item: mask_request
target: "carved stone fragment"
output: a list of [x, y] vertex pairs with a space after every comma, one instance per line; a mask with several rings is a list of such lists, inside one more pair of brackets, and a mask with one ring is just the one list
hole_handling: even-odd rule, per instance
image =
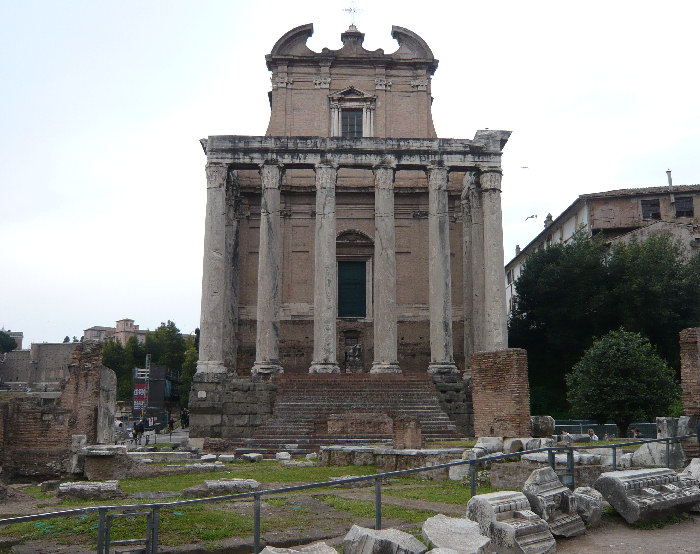
[[524, 486], [523, 491], [529, 502], [532, 510], [547, 522], [553, 535], [568, 537], [576, 536], [585, 532], [585, 524], [577, 512], [576, 499], [568, 488], [563, 485], [551, 467], [534, 470], [526, 481]]

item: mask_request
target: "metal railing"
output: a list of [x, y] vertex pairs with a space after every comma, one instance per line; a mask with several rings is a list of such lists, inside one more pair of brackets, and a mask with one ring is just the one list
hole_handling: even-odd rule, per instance
[[[617, 471], [617, 449], [647, 443], [666, 442], [666, 467], [670, 467], [670, 444], [694, 437], [696, 435], [685, 435], [667, 438], [649, 439], [602, 445], [590, 444], [547, 447], [514, 453], [494, 455], [415, 468], [286, 487], [211, 497], [160, 503], [94, 506], [0, 519], [0, 525], [4, 525], [98, 512], [97, 554], [109, 554], [111, 546], [144, 543], [146, 554], [157, 554], [160, 517], [160, 510], [190, 505], [253, 498], [253, 533], [255, 554], [260, 553], [261, 513], [261, 497], [267, 495], [280, 494], [370, 480], [374, 480], [375, 500], [375, 529], [382, 529], [381, 500], [381, 487], [382, 481], [389, 478], [444, 469], [467, 464], [470, 466], [470, 491], [472, 497], [476, 495], [477, 486], [476, 477], [478, 467], [495, 461], [519, 459], [522, 455], [543, 452], [548, 452], [548, 462], [552, 468], [556, 470], [556, 453], [567, 454], [566, 470], [562, 473], [563, 483], [571, 488], [575, 488], [574, 465], [574, 451], [581, 449], [612, 449], [612, 470]], [[143, 538], [121, 540], [117, 541], [111, 540], [111, 523], [113, 518], [147, 516], [147, 536]]]

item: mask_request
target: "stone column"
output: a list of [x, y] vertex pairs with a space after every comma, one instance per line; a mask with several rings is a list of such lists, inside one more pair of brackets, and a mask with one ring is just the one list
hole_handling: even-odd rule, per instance
[[283, 172], [282, 165], [266, 162], [260, 166], [261, 184], [261, 212], [259, 242], [257, 309], [256, 358], [251, 372], [252, 375], [281, 373], [283, 371], [279, 359], [280, 290], [280, 186]]
[[450, 374], [458, 371], [453, 358], [452, 318], [450, 252], [447, 185], [448, 181], [448, 168], [432, 166], [427, 168], [429, 196], [429, 284], [431, 360], [429, 366], [429, 373]]
[[337, 357], [337, 338], [336, 334], [337, 300], [336, 226], [335, 191], [337, 176], [337, 167], [329, 163], [321, 163], [315, 167], [316, 193], [316, 215], [314, 252], [315, 256], [314, 277], [314, 329], [313, 360], [308, 373], [340, 373]]
[[477, 177], [469, 186], [467, 192], [471, 209], [471, 266], [472, 288], [471, 306], [472, 350], [472, 354], [485, 350], [483, 338], [484, 334], [484, 286], [485, 282], [484, 263], [484, 245], [483, 222], [482, 197]]
[[375, 234], [374, 257], [374, 308], [373, 312], [374, 324], [374, 359], [370, 373], [400, 373], [397, 353], [396, 283], [395, 236], [394, 205], [394, 181], [395, 167], [390, 164], [374, 167], [375, 191]]
[[[231, 185], [227, 185], [228, 169], [226, 164], [209, 162], [206, 167], [207, 185], [207, 198], [205, 227], [200, 329], [200, 343], [197, 373], [223, 373], [229, 370], [235, 370], [235, 337], [231, 336], [231, 324], [227, 322], [237, 311], [237, 297], [230, 279], [234, 262], [232, 253], [238, 249], [235, 241], [238, 237], [237, 233], [231, 233], [229, 217], [229, 204], [233, 204]], [[234, 310], [232, 301], [236, 303]], [[230, 355], [233, 347], [234, 354]]]
[[472, 267], [472, 210], [470, 194], [470, 188], [473, 187], [478, 175], [477, 170], [470, 170], [465, 173], [461, 195], [463, 260], [463, 294], [464, 316], [464, 346], [465, 368], [465, 379], [471, 375], [470, 366], [471, 357], [474, 352], [474, 339], [475, 329], [473, 315], [473, 297], [474, 293]]
[[483, 203], [483, 232], [485, 269], [484, 296], [484, 350], [489, 351], [499, 350], [507, 348], [507, 315], [506, 306], [502, 219], [501, 202], [501, 179], [502, 173], [500, 168], [483, 169], [480, 177]]

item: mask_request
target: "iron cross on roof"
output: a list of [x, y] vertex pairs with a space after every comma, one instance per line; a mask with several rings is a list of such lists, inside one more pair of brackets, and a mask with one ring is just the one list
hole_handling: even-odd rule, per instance
[[355, 26], [355, 16], [359, 11], [363, 11], [361, 9], [356, 7], [355, 4], [354, 0], [352, 0], [349, 8], [344, 8], [342, 11], [349, 13], [351, 18], [351, 26]]

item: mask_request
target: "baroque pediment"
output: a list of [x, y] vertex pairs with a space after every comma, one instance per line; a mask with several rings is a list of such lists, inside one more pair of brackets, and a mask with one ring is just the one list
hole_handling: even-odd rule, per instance
[[329, 98], [336, 100], [340, 100], [344, 99], [348, 100], [353, 99], [375, 99], [376, 96], [361, 90], [353, 86], [349, 86], [341, 90], [329, 94]]

